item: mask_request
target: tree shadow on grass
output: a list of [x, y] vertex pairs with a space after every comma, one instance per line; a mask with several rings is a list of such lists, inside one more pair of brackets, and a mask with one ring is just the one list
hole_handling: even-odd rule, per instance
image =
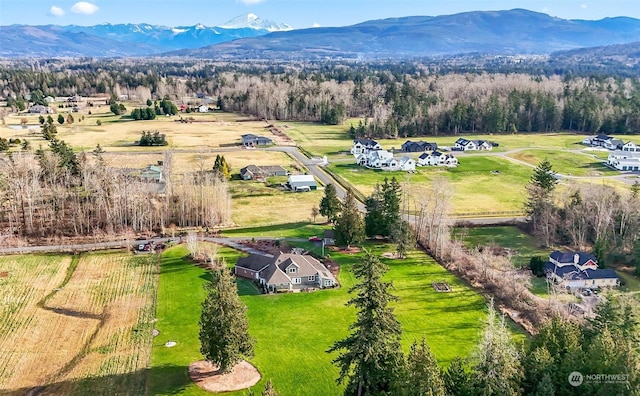
[[1, 389], [0, 394], [7, 396], [33, 396], [41, 394], [88, 395], [96, 396], [101, 395], [126, 395], [163, 394], [180, 394], [186, 387], [192, 383], [188, 374], [188, 366], [164, 365], [128, 373], [113, 375], [98, 376], [73, 380], [60, 381], [40, 386], [14, 389]]

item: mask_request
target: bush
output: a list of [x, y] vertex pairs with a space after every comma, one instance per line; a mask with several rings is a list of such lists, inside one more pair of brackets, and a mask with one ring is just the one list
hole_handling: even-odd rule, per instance
[[530, 260], [529, 267], [532, 272], [535, 276], [540, 277], [544, 276], [544, 268], [545, 262], [542, 258], [541, 256], [533, 256]]

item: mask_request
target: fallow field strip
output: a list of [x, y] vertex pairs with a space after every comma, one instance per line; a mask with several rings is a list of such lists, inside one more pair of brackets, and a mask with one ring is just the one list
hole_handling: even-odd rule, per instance
[[67, 256], [35, 255], [1, 258], [0, 267], [8, 269], [10, 276], [0, 280], [3, 303], [0, 308], [3, 319], [0, 331], [0, 359], [6, 363], [0, 370], [0, 392], [23, 394], [35, 388], [42, 394], [107, 394], [137, 394], [144, 391], [146, 376], [145, 372], [150, 356], [157, 275], [157, 263], [152, 256], [135, 257], [127, 253], [97, 253], [71, 257]]

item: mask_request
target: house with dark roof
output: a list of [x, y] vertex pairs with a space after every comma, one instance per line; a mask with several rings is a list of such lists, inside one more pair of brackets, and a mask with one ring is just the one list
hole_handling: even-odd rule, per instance
[[621, 140], [605, 134], [597, 134], [599, 135], [590, 136], [583, 139], [582, 144], [594, 147], [603, 147], [610, 150], [622, 150], [625, 145], [623, 141]]
[[487, 141], [483, 140], [470, 140], [463, 138], [459, 138], [454, 145], [454, 150], [461, 151], [465, 151], [488, 150], [492, 150], [493, 144]]
[[253, 134], [241, 134], [242, 142], [243, 146], [249, 148], [254, 148], [258, 146], [264, 146], [273, 144], [273, 140], [269, 138], [264, 136], [260, 136]]
[[240, 170], [240, 175], [243, 180], [264, 180], [268, 177], [277, 176], [286, 176], [288, 172], [283, 167], [278, 165], [268, 166], [264, 166], [248, 165]]
[[266, 257], [253, 254], [239, 259], [235, 267], [235, 275], [257, 281], [270, 292], [283, 291], [297, 291], [308, 288], [330, 288], [338, 285], [334, 276], [321, 262], [309, 255], [286, 253], [281, 253], [274, 257]]
[[612, 287], [616, 287], [620, 285], [620, 281], [618, 276], [614, 270], [610, 269], [599, 269], [595, 255], [582, 252], [565, 252], [555, 251], [550, 254], [549, 260], [545, 265], [545, 271], [547, 278], [569, 290], [591, 288]]
[[415, 141], [408, 140], [402, 144], [401, 149], [404, 152], [419, 152], [434, 151], [438, 149], [437, 143], [433, 143], [422, 141]]
[[459, 163], [457, 158], [451, 154], [446, 154], [438, 151], [434, 151], [431, 153], [424, 153], [419, 156], [417, 164], [420, 166], [438, 166], [457, 167]]
[[354, 139], [352, 147], [350, 153], [356, 156], [361, 154], [365, 154], [373, 150], [383, 150], [379, 143], [371, 139], [364, 138], [362, 139]]

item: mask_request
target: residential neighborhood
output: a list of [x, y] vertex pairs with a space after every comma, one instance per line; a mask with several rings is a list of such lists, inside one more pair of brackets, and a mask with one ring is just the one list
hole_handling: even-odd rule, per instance
[[[355, 139], [350, 151], [354, 156], [356, 164], [363, 167], [374, 169], [389, 171], [395, 171], [416, 172], [416, 166], [439, 166], [454, 167], [458, 166], [458, 160], [451, 154], [444, 154], [436, 150], [438, 144], [423, 142], [414, 142], [408, 141], [403, 144], [402, 149], [402, 153], [423, 152], [416, 160], [407, 155], [400, 157], [395, 157], [393, 152], [382, 149], [378, 143], [369, 139]], [[433, 152], [429, 153], [423, 150], [433, 150]]]

